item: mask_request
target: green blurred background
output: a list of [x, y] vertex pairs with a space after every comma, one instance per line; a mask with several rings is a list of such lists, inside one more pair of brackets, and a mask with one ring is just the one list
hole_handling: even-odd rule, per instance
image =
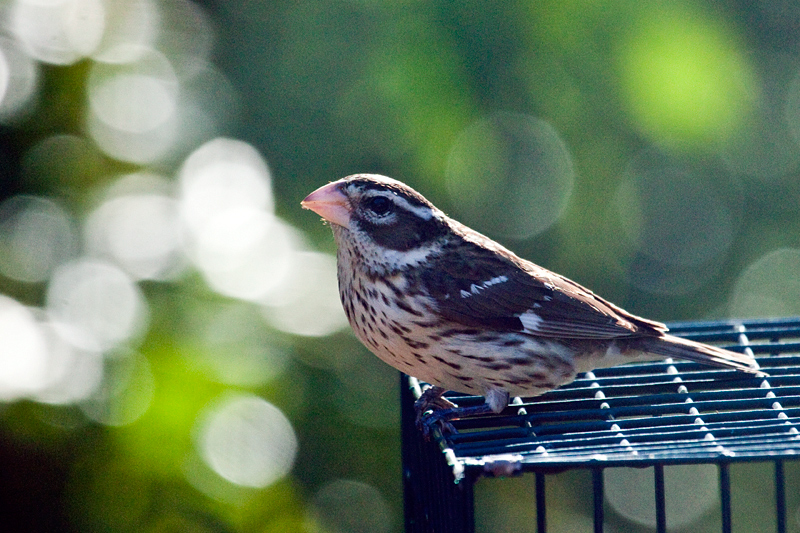
[[[514, 249], [521, 255], [578, 281], [633, 312], [661, 320], [800, 315], [800, 1], [525, 1], [507, 2], [156, 0], [0, 0], [0, 495], [4, 531], [223, 531], [392, 532], [402, 530], [397, 374], [368, 353], [348, 330], [337, 300], [333, 238], [316, 216], [298, 207], [307, 192], [356, 171], [382, 173], [410, 183], [446, 212]], [[715, 470], [676, 466], [667, 473], [671, 527], [688, 531], [718, 530]], [[524, 479], [478, 484], [478, 523], [480, 531], [534, 531], [531, 483]], [[609, 531], [650, 531], [654, 525], [646, 470], [608, 475]], [[733, 469], [735, 524], [749, 532], [769, 524], [770, 473], [752, 465]], [[566, 472], [549, 487], [551, 531], [590, 530], [588, 477]], [[800, 496], [789, 490], [790, 531], [800, 531]], [[799, 483], [800, 473], [789, 465], [788, 482]]]

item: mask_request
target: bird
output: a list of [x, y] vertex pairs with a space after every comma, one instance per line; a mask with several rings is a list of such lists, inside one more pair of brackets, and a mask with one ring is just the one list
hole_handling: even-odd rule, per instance
[[[341, 303], [355, 335], [371, 352], [389, 365], [430, 385], [415, 403], [418, 427], [428, 436], [433, 427], [453, 432], [452, 419], [500, 413], [515, 396], [537, 396], [574, 380], [580, 373], [634, 361], [675, 358], [757, 374], [761, 372], [753, 356], [670, 335], [665, 324], [633, 315], [571, 280], [520, 257], [502, 245], [446, 215], [414, 189], [400, 181], [376, 174], [354, 174], [320, 187], [302, 200], [301, 206], [318, 214], [331, 226], [337, 249], [337, 274]], [[484, 396], [484, 404], [460, 407], [443, 396], [448, 391]]]

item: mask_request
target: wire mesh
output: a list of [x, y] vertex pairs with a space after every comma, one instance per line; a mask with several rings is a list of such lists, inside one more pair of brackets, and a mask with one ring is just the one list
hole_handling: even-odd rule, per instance
[[[534, 471], [537, 475], [537, 509], [541, 506], [540, 532], [545, 532], [544, 475], [573, 468], [592, 469], [595, 504], [595, 531], [603, 531], [603, 468], [625, 466], [655, 466], [655, 500], [658, 531], [666, 531], [663, 465], [709, 463], [719, 464], [723, 531], [730, 531], [730, 491], [727, 465], [741, 461], [774, 461], [775, 469], [777, 531], [785, 531], [785, 490], [783, 484], [783, 460], [797, 459], [800, 454], [800, 317], [791, 319], [672, 323], [669, 330], [676, 335], [754, 354], [768, 378], [681, 361], [640, 363], [589, 372], [568, 385], [538, 397], [516, 398], [502, 414], [454, 421], [457, 432], [449, 435], [436, 434], [432, 447], [416, 449], [417, 459], [447, 464], [447, 482], [470, 485], [481, 476], [505, 476]], [[403, 405], [407, 508], [410, 483], [418, 494], [427, 477], [408, 465], [408, 441], [422, 440], [413, 426], [413, 401], [421, 392], [421, 384], [410, 377]], [[482, 397], [447, 394], [448, 398], [463, 406], [482, 404]], [[470, 518], [462, 529], [440, 528], [436, 531], [471, 531], [469, 521], [473, 512], [471, 500], [460, 503], [469, 509]], [[457, 497], [471, 499], [471, 487]]]

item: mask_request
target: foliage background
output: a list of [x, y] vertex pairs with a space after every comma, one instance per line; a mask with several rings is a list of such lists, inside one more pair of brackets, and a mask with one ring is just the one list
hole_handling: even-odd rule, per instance
[[[0, 7], [0, 492], [9, 531], [400, 531], [402, 525], [396, 373], [368, 354], [347, 329], [336, 301], [332, 238], [315, 216], [298, 208], [303, 196], [325, 182], [356, 172], [376, 172], [407, 181], [447, 212], [541, 265], [569, 276], [635, 313], [661, 320], [800, 314], [800, 60], [800, 4], [794, 1], [750, 2], [732, 0], [447, 2], [171, 0], [3, 0]], [[718, 531], [714, 470], [668, 468], [670, 522], [677, 529]], [[529, 484], [525, 479], [479, 484], [478, 527], [485, 531], [534, 531]], [[647, 472], [609, 476], [609, 530], [650, 531]], [[754, 465], [733, 468], [735, 523], [744, 530], [759, 530], [770, 516], [769, 473]], [[588, 483], [578, 472], [558, 475], [548, 495], [555, 507], [547, 519], [553, 531], [590, 530]], [[791, 532], [800, 530], [800, 497], [790, 491]], [[790, 483], [800, 475], [790, 464]]]

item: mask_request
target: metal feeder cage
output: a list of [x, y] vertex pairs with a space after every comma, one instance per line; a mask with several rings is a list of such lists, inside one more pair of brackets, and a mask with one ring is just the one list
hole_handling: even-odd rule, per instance
[[[402, 421], [405, 516], [406, 532], [468, 533], [475, 530], [474, 486], [478, 480], [532, 474], [535, 478], [536, 531], [547, 532], [546, 477], [572, 468], [591, 471], [594, 532], [601, 533], [604, 526], [604, 469], [623, 467], [653, 468], [654, 477], [653, 500], [657, 532], [666, 532], [669, 521], [665, 494], [664, 469], [667, 465], [712, 464], [718, 468], [722, 532], [732, 532], [731, 464], [755, 461], [774, 472], [774, 522], [764, 524], [763, 531], [787, 532], [785, 462], [800, 459], [800, 318], [786, 319], [671, 323], [670, 333], [754, 355], [769, 378], [677, 360], [631, 364], [585, 373], [572, 383], [538, 397], [515, 399], [502, 414], [454, 421], [457, 433], [445, 436], [437, 432], [429, 443], [414, 426], [413, 403], [422, 390], [416, 379], [402, 376]], [[482, 397], [448, 394], [458, 405], [473, 405], [483, 402]]]

